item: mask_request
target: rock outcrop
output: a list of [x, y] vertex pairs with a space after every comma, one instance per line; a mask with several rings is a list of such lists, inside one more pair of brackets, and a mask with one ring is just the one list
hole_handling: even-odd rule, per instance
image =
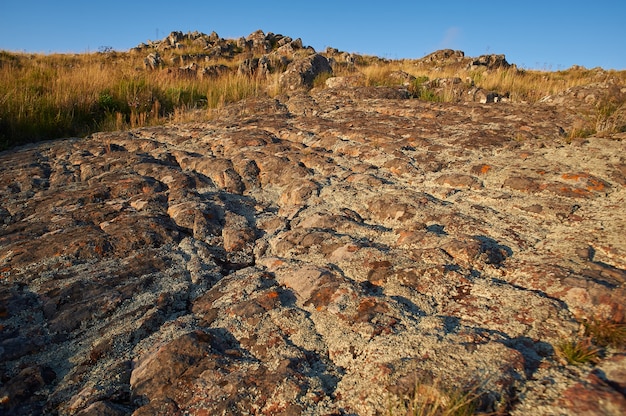
[[296, 60], [289, 64], [285, 72], [281, 74], [279, 81], [280, 86], [285, 90], [308, 89], [312, 89], [315, 78], [323, 74], [332, 74], [332, 69], [327, 58], [319, 54], [315, 54], [307, 57]]
[[[608, 349], [596, 367], [564, 365], [554, 352], [559, 343], [576, 337], [585, 318], [624, 323], [626, 162], [623, 141], [594, 137], [569, 143], [563, 136], [574, 119], [568, 106], [470, 103], [450, 104], [408, 100], [405, 89], [344, 87], [243, 102], [223, 108], [213, 121], [148, 128], [40, 143], [0, 153], [0, 411], [4, 414], [124, 415], [191, 414], [371, 415], [384, 413], [394, 398], [411, 392], [418, 380], [436, 380], [452, 389], [476, 385], [480, 410], [518, 415], [577, 414], [582, 407], [599, 412], [624, 412], [623, 350]], [[309, 64], [327, 69], [328, 62], [315, 54]], [[263, 49], [262, 40], [249, 39], [241, 44]], [[166, 41], [172, 46], [182, 41], [178, 35]]]
[[479, 67], [483, 67], [488, 70], [501, 69], [506, 69], [514, 66], [508, 63], [504, 54], [490, 54], [482, 55], [476, 58], [467, 57], [463, 51], [448, 49], [443, 49], [431, 53], [417, 60], [416, 63], [419, 66], [433, 66], [442, 68], [445, 67], [464, 67], [469, 69]]
[[[312, 47], [303, 45], [302, 40], [259, 30], [239, 39], [224, 39], [214, 32], [209, 35], [200, 32], [184, 33], [178, 31], [172, 32], [162, 40], [145, 43], [131, 49], [132, 53], [147, 54], [144, 60], [145, 68], [151, 70], [161, 69], [177, 77], [191, 78], [207, 76], [212, 77], [231, 72], [241, 75], [265, 77], [278, 73], [278, 86], [286, 91], [311, 89], [315, 78], [324, 73], [330, 77], [336, 72], [357, 72], [355, 63], [366, 58], [357, 54], [346, 53], [333, 48], [317, 53]], [[465, 56], [464, 52], [444, 48], [412, 62], [418, 67], [443, 68], [454, 68], [462, 70], [478, 69], [487, 71], [505, 69], [518, 70], [515, 66], [508, 63], [502, 54], [483, 55], [475, 58]], [[459, 102], [492, 103], [509, 100], [506, 92], [489, 91], [474, 87], [473, 82], [461, 81], [460, 77], [428, 79], [424, 84], [435, 95], [446, 96]], [[395, 83], [407, 87], [416, 81], [415, 77], [402, 71], [391, 73], [387, 83]], [[343, 84], [351, 86], [365, 85], [365, 76], [351, 76], [329, 81], [329, 86]], [[219, 60], [231, 60], [237, 56], [240, 61], [236, 68], [230, 68], [222, 64], [214, 64]], [[367, 62], [384, 59], [367, 56]], [[167, 61], [162, 55], [169, 51], [171, 56]]]

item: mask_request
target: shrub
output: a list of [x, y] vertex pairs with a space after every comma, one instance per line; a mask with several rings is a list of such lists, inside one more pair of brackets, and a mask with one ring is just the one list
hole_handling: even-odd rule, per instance
[[323, 88], [325, 85], [326, 80], [327, 80], [333, 76], [333, 74], [329, 72], [323, 72], [318, 75], [317, 75], [313, 81], [313, 88]]
[[443, 101], [443, 98], [425, 84], [430, 79], [426, 76], [418, 76], [412, 82], [409, 86], [409, 92], [413, 98], [416, 98], [420, 100], [434, 102], [438, 102]]
[[593, 127], [591, 122], [587, 119], [578, 119], [572, 124], [572, 129], [569, 133], [569, 139], [578, 138], [586, 138], [592, 136], [596, 133], [596, 129]]

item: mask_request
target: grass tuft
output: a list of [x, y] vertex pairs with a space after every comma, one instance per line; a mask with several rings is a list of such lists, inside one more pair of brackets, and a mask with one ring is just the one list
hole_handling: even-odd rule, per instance
[[473, 387], [466, 389], [453, 389], [443, 388], [439, 382], [418, 381], [415, 386], [412, 393], [406, 397], [397, 397], [395, 401], [389, 405], [389, 416], [467, 416], [474, 415], [477, 411], [480, 400], [477, 387]]
[[555, 349], [557, 356], [569, 364], [574, 365], [581, 365], [589, 363], [593, 364], [599, 360], [599, 356], [601, 349], [593, 344], [589, 338], [584, 338], [582, 339], [568, 340], [557, 344]]
[[600, 347], [605, 347], [622, 348], [626, 347], [626, 324], [600, 320], [593, 320], [583, 323], [586, 336], [590, 337], [594, 343]]

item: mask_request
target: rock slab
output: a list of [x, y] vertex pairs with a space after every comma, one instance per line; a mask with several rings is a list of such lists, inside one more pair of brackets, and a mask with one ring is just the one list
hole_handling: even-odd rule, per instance
[[[373, 415], [385, 412], [393, 398], [411, 391], [417, 380], [436, 379], [457, 390], [479, 384], [482, 410], [512, 414], [576, 414], [580, 411], [624, 412], [623, 355], [610, 349], [597, 366], [566, 367], [554, 355], [558, 343], [576, 336], [582, 319], [599, 319], [623, 322], [626, 272], [625, 155], [623, 142], [606, 137], [569, 142], [561, 134], [570, 128], [572, 106], [420, 102], [386, 88], [344, 87], [249, 101], [224, 108], [213, 121], [147, 128], [31, 145], [0, 153], [0, 410], [3, 414], [126, 415], [186, 414]], [[592, 407], [598, 397], [605, 407]]]

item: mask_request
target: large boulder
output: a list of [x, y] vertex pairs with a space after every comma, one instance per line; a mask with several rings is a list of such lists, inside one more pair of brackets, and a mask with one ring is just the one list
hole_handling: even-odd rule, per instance
[[490, 69], [494, 69], [501, 68], [505, 69], [511, 66], [507, 61], [504, 54], [490, 54], [488, 55], [482, 55], [475, 59], [472, 63], [473, 66], [484, 66]]
[[279, 83], [280, 87], [286, 90], [308, 89], [313, 87], [313, 83], [316, 77], [324, 73], [332, 74], [332, 69], [327, 58], [319, 54], [314, 54], [301, 59], [296, 60], [289, 64], [285, 72], [280, 76]]
[[464, 52], [459, 50], [445, 49], [441, 49], [443, 50], [438, 50], [427, 55], [420, 59], [420, 62], [429, 63], [441, 63], [449, 61], [454, 62], [458, 62], [462, 61], [465, 57]]

